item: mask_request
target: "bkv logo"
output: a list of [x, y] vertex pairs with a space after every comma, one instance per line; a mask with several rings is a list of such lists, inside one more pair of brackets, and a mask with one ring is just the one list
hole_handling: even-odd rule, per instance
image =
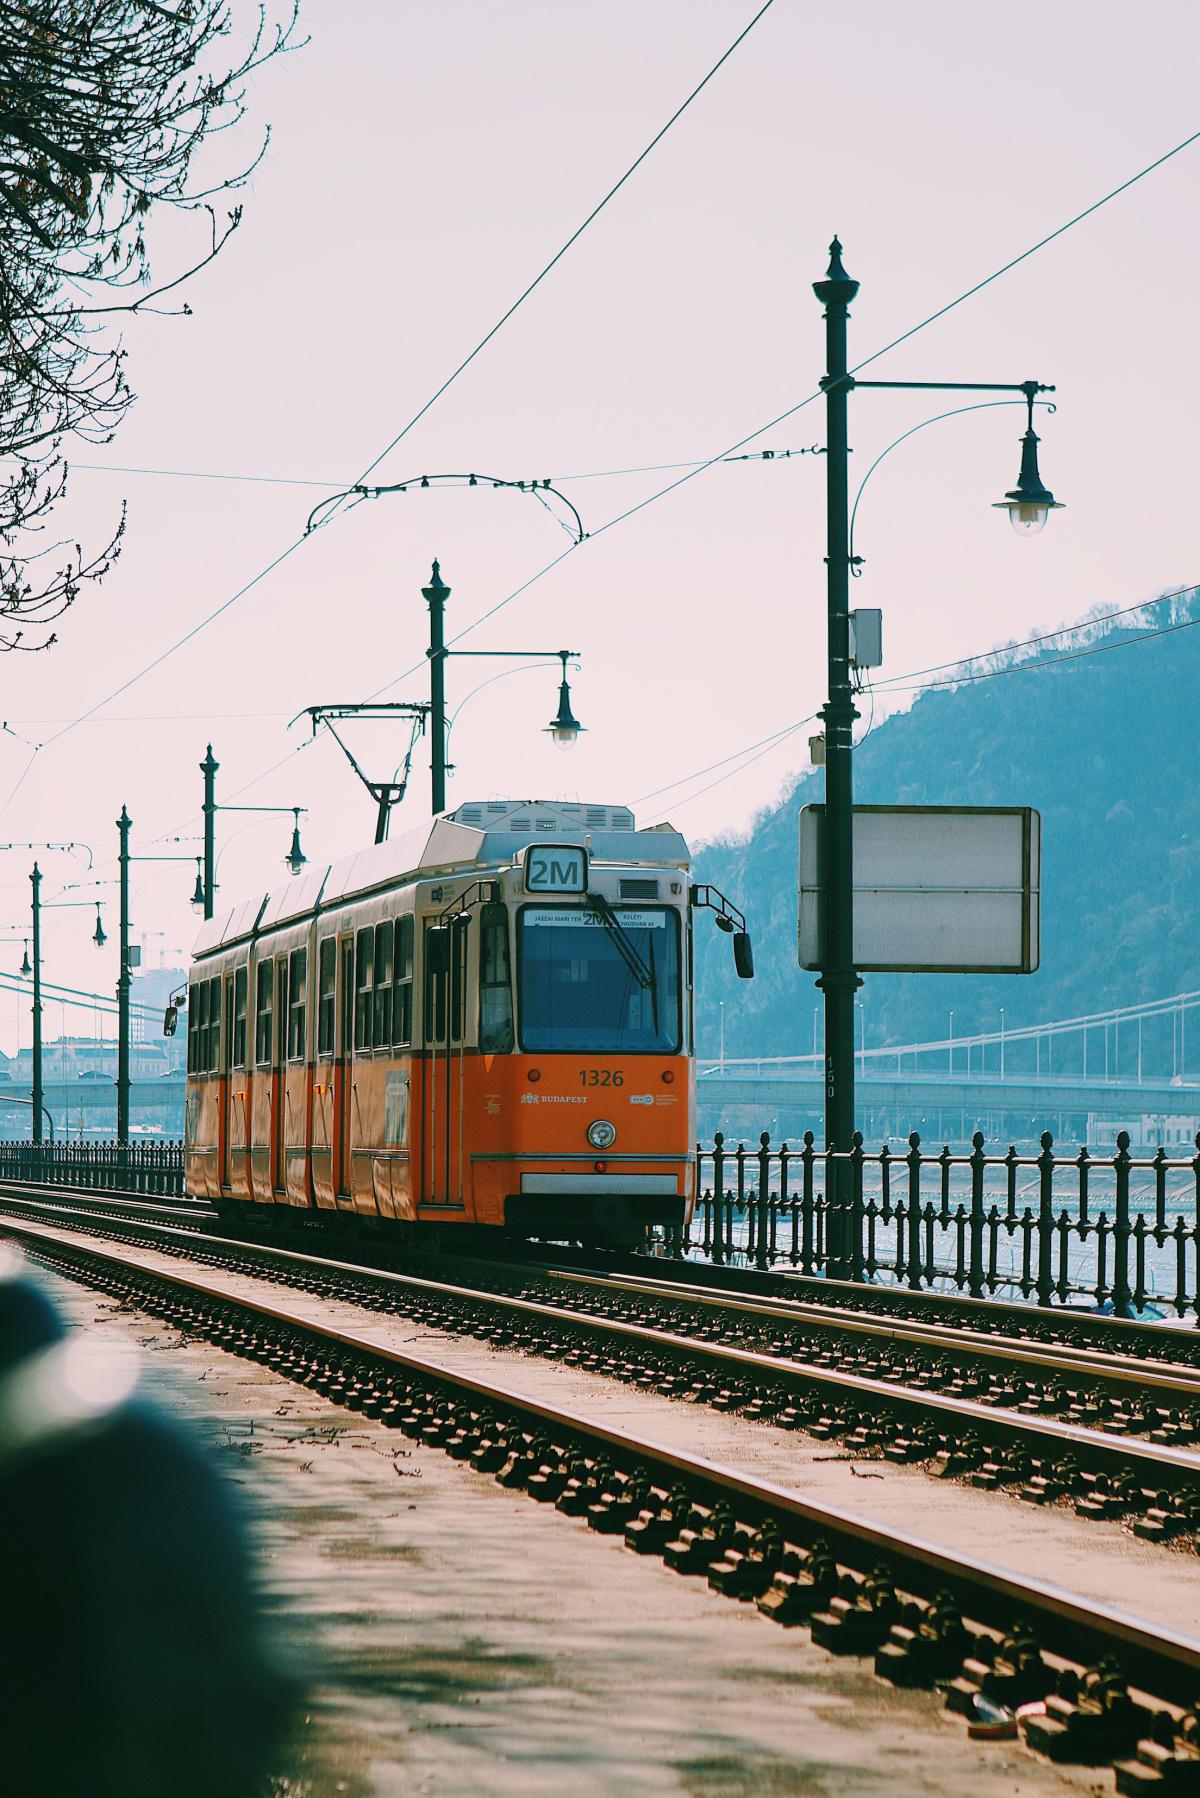
[[647, 1106], [652, 1106], [654, 1102], [653, 1095], [648, 1093], [647, 1094], [629, 1095], [629, 1103], [632, 1105]]

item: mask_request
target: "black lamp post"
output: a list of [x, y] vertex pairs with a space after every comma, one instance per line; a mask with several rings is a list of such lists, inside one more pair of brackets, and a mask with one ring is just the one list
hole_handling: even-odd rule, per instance
[[130, 855], [129, 839], [132, 822], [124, 804], [117, 825], [119, 836], [119, 887], [120, 893], [119, 960], [117, 990], [118, 1024], [116, 1102], [116, 1133], [118, 1146], [127, 1146], [129, 1135], [130, 1081], [130, 955], [129, 868], [132, 863], [170, 863], [191, 861], [191, 856], [174, 856]]
[[203, 817], [204, 823], [203, 863], [197, 857], [197, 876], [191, 902], [193, 909], [207, 920], [213, 917], [216, 887], [215, 876], [215, 819], [217, 811], [262, 814], [291, 814], [294, 822], [290, 848], [283, 861], [293, 875], [299, 875], [307, 861], [300, 844], [299, 822], [306, 809], [298, 807], [218, 805], [215, 799], [215, 775], [220, 766], [209, 743], [204, 761], [199, 765], [204, 777]]
[[[825, 306], [826, 372], [821, 384], [826, 400], [828, 698], [821, 714], [825, 727], [825, 801], [822, 850], [823, 868], [822, 958], [819, 980], [825, 1007], [825, 1131], [827, 1148], [844, 1154], [852, 1148], [855, 1127], [854, 1024], [855, 992], [862, 983], [854, 962], [852, 727], [858, 714], [853, 702], [849, 599], [851, 564], [848, 518], [848, 395], [858, 388], [1012, 392], [1024, 394], [1030, 411], [1017, 484], [1000, 503], [1021, 535], [1032, 535], [1042, 528], [1050, 510], [1060, 506], [1040, 478], [1032, 420], [1035, 396], [1054, 389], [1036, 382], [1004, 383], [857, 380], [849, 371], [847, 357], [847, 311], [860, 287], [842, 266], [840, 242], [830, 244], [830, 262], [825, 278], [813, 284], [815, 296]], [[851, 1212], [848, 1162], [830, 1162], [826, 1191], [831, 1204], [828, 1249], [828, 1275], [845, 1278], [859, 1272], [860, 1249]]]
[[96, 907], [96, 926], [92, 938], [97, 948], [102, 948], [107, 940], [101, 921], [100, 903], [95, 901], [56, 901], [46, 905], [41, 899], [42, 872], [35, 861], [30, 877], [32, 892], [32, 969], [27, 946], [20, 973], [26, 977], [32, 972], [33, 983], [32, 1006], [32, 1068], [31, 1091], [32, 1113], [32, 1139], [35, 1144], [42, 1141], [42, 1115], [49, 1116], [44, 1105], [42, 1001], [41, 992], [41, 913], [46, 910], [90, 908], [94, 903]]
[[580, 653], [571, 649], [484, 651], [451, 650], [445, 646], [444, 627], [445, 605], [452, 591], [442, 581], [439, 562], [434, 560], [430, 584], [421, 590], [430, 610], [430, 637], [427, 655], [430, 665], [431, 793], [433, 814], [437, 815], [446, 809], [447, 729], [444, 664], [450, 656], [480, 659], [525, 659], [531, 657], [559, 658], [561, 665], [558, 713], [546, 728], [559, 748], [572, 747], [584, 728], [572, 714], [567, 663]]

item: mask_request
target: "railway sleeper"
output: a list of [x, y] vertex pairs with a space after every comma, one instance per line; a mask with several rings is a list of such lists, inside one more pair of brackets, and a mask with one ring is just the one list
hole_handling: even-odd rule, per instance
[[[1200, 1412], [1195, 1408], [1166, 1408], [1086, 1388], [1066, 1388], [1054, 1380], [1043, 1386], [1028, 1378], [1015, 1385], [1010, 1374], [990, 1366], [965, 1367], [940, 1357], [931, 1365], [899, 1344], [851, 1349], [819, 1345], [816, 1325], [782, 1334], [776, 1322], [765, 1320], [759, 1325], [690, 1316], [685, 1305], [673, 1299], [646, 1299], [635, 1303], [607, 1300], [609, 1314], [646, 1327], [684, 1328], [701, 1341], [751, 1348], [771, 1356], [782, 1352], [815, 1368], [826, 1366], [947, 1394], [1034, 1415], [1062, 1415], [1074, 1421], [1145, 1436], [1157, 1445], [1189, 1446], [1200, 1440]], [[502, 1347], [514, 1346], [565, 1360], [561, 1336], [509, 1319], [486, 1320], [487, 1301], [475, 1302], [451, 1295], [435, 1300], [422, 1295], [399, 1301], [394, 1288], [380, 1289], [369, 1269], [361, 1280], [339, 1276], [308, 1276], [301, 1270], [272, 1269], [251, 1255], [191, 1251], [204, 1265], [219, 1266], [381, 1312], [402, 1309], [415, 1321], [443, 1327], [450, 1318], [461, 1331], [464, 1317], [469, 1317], [471, 1332]], [[519, 1297], [579, 1310], [596, 1299], [563, 1292], [556, 1284], [534, 1281], [517, 1287]], [[1032, 1315], [1021, 1323], [1030, 1341], [1062, 1341], [1064, 1333]], [[859, 1308], [880, 1310], [879, 1294], [873, 1306], [869, 1292], [855, 1292]], [[978, 1329], [979, 1319], [965, 1309], [958, 1323]], [[127, 1231], [111, 1232], [126, 1242], [140, 1240]], [[146, 1246], [162, 1247], [158, 1238], [145, 1237]], [[1156, 1343], [1157, 1358], [1166, 1358], [1167, 1348]], [[954, 1324], [955, 1316], [943, 1314], [943, 1322]]]
[[[841, 1442], [849, 1453], [886, 1458], [898, 1464], [925, 1464], [935, 1477], [961, 1478], [982, 1489], [1012, 1489], [1032, 1504], [1070, 1503], [1082, 1519], [1125, 1520], [1140, 1539], [1164, 1544], [1200, 1534], [1200, 1497], [1194, 1492], [1162, 1493], [1139, 1489], [1132, 1479], [1079, 1470], [1070, 1457], [1049, 1463], [985, 1442], [971, 1429], [958, 1436], [903, 1421], [884, 1407], [871, 1410], [792, 1389], [695, 1373], [683, 1353], [675, 1363], [636, 1357], [598, 1347], [594, 1328], [548, 1334], [543, 1325], [487, 1317], [488, 1300], [477, 1303], [452, 1295], [434, 1300], [420, 1297], [402, 1307], [414, 1322], [445, 1328], [449, 1317], [455, 1327], [498, 1347], [514, 1346], [691, 1402], [810, 1433], [816, 1441]], [[1196, 1417], [1188, 1411], [1125, 1401], [1121, 1415], [1135, 1434], [1148, 1434], [1152, 1442], [1183, 1443], [1197, 1436]], [[311, 1291], [378, 1310], [397, 1308], [388, 1293], [372, 1290], [370, 1274], [365, 1282], [315, 1277], [298, 1282]], [[1087, 1394], [1053, 1383], [1039, 1391], [1026, 1381], [1027, 1398], [1017, 1409], [1088, 1409]], [[959, 1372], [943, 1357], [927, 1372], [930, 1385], [983, 1393], [985, 1381]], [[344, 1380], [329, 1376], [316, 1380], [317, 1389], [337, 1404], [372, 1414], [367, 1399]], [[262, 1359], [262, 1341], [252, 1333], [225, 1325], [217, 1338], [224, 1345]], [[621, 1307], [632, 1316], [661, 1322], [662, 1304]], [[709, 1320], [699, 1335], [712, 1338], [729, 1337], [729, 1329]], [[246, 1256], [234, 1258], [246, 1272], [261, 1277], [263, 1264]], [[177, 1317], [181, 1327], [193, 1327], [198, 1312], [193, 1305]], [[763, 1329], [758, 1337], [769, 1348], [787, 1340]], [[206, 1256], [214, 1265], [229, 1266], [228, 1257]], [[273, 1269], [273, 1284], [285, 1277]]]

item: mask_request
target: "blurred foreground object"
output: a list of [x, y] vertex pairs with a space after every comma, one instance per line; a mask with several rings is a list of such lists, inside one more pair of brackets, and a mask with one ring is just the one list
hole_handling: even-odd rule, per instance
[[289, 1711], [290, 1687], [276, 1664], [254, 1575], [249, 1532], [238, 1497], [188, 1432], [141, 1394], [135, 1357], [68, 1334], [51, 1300], [14, 1253], [0, 1245], [0, 1538], [5, 1548], [0, 1587], [0, 1680], [6, 1790], [51, 1798], [247, 1798], [262, 1793]]

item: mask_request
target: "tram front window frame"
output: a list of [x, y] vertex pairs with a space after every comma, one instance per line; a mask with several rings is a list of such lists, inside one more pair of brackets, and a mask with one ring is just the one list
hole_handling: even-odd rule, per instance
[[[637, 1026], [608, 1019], [583, 1028], [576, 1017], [553, 1018], [548, 1000], [550, 988], [534, 979], [533, 969], [550, 965], [546, 958], [533, 958], [529, 952], [530, 915], [554, 913], [557, 918], [575, 916], [597, 948], [597, 955], [562, 957], [578, 970], [582, 964], [603, 970], [602, 979], [594, 981], [587, 973], [561, 981], [562, 986], [593, 987], [587, 998], [617, 1002], [624, 1012], [639, 985], [599, 916], [583, 905], [549, 905], [523, 904], [516, 911], [516, 967], [518, 1002], [518, 1039], [522, 1053], [625, 1056], [632, 1055], [674, 1056], [684, 1052], [684, 980], [681, 918], [677, 908], [660, 905], [617, 905], [611, 909], [622, 925], [652, 913], [662, 918], [666, 952], [662, 967], [654, 963], [659, 1012], [657, 1032], [651, 1020]], [[633, 947], [643, 954], [657, 925], [644, 927], [634, 936]], [[562, 931], [565, 948], [569, 923], [557, 922], [543, 931]]]

